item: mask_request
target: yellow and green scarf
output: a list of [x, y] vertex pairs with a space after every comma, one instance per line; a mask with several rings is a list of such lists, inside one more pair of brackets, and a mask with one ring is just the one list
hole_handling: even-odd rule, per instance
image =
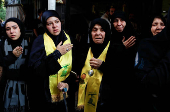
[[[54, 75], [49, 76], [49, 85], [52, 101], [52, 102], [56, 102], [60, 101], [64, 99], [63, 97], [63, 93], [57, 88], [58, 83], [65, 80], [69, 75], [72, 68], [72, 50], [70, 50], [70, 51], [60, 57], [60, 59], [58, 59], [58, 63], [60, 64], [62, 68], [59, 70], [57, 74], [52, 74]], [[44, 39], [44, 43], [46, 54], [47, 56], [52, 53], [56, 50], [56, 47], [53, 41], [47, 34], [48, 33], [44, 33], [43, 37]], [[63, 45], [66, 44], [71, 43], [70, 38], [65, 32], [64, 32], [67, 38], [67, 39], [63, 44]]]
[[[80, 108], [84, 107], [84, 112], [96, 112], [97, 105], [99, 94], [99, 90], [103, 74], [100, 70], [96, 69], [93, 69], [94, 73], [91, 77], [88, 75], [88, 71], [91, 70], [90, 61], [91, 58], [93, 58], [93, 55], [90, 47], [89, 49], [85, 63], [85, 64], [81, 72], [81, 80], [79, 84], [78, 99], [78, 105], [77, 103], [78, 108]], [[105, 62], [106, 55], [110, 44], [110, 42], [109, 42], [105, 49], [103, 51], [98, 58], [99, 59]]]

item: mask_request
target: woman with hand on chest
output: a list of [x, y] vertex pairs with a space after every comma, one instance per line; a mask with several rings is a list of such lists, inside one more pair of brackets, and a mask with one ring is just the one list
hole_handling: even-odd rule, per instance
[[74, 89], [72, 89], [72, 83], [74, 86], [74, 77], [70, 72], [72, 69], [72, 60], [73, 62], [72, 50], [73, 44], [71, 43], [71, 39], [69, 35], [63, 30], [61, 22], [61, 19], [56, 11], [52, 10], [48, 10], [43, 13], [42, 17], [42, 21], [45, 31], [44, 35], [40, 35], [34, 40], [32, 48], [30, 55], [29, 63], [29, 67], [32, 69], [34, 79], [32, 79], [33, 83], [32, 82], [32, 87], [36, 89], [36, 93], [35, 91], [30, 94], [32, 94], [31, 103], [30, 103], [33, 111], [37, 110], [38, 111], [42, 110], [43, 111], [53, 112], [54, 111], [65, 111], [66, 109], [64, 103], [63, 92], [62, 90], [66, 87], [68, 95], [69, 96], [68, 101], [68, 109], [71, 110], [71, 105], [73, 110], [74, 106], [73, 100], [72, 104], [69, 103], [74, 96]]

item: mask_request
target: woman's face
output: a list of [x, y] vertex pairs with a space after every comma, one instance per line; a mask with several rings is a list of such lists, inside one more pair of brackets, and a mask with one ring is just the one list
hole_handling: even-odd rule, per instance
[[154, 36], [161, 32], [164, 28], [165, 26], [163, 22], [160, 18], [155, 18], [153, 21], [151, 29], [151, 31], [153, 35]]
[[51, 34], [56, 36], [60, 34], [61, 30], [61, 24], [60, 20], [56, 17], [49, 17], [47, 20], [46, 27]]
[[96, 24], [93, 28], [91, 33], [92, 37], [92, 39], [94, 42], [94, 43], [98, 44], [102, 44], [104, 42], [105, 36], [105, 32], [99, 24]]
[[20, 29], [17, 23], [10, 21], [12, 22], [7, 22], [5, 27], [7, 36], [12, 40], [18, 40], [21, 34]]
[[119, 18], [115, 18], [113, 24], [115, 29], [119, 32], [123, 32], [124, 29], [126, 25], [126, 23], [123, 19]]

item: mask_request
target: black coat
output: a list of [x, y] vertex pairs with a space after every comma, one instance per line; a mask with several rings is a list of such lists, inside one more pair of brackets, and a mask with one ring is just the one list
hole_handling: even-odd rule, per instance
[[[29, 64], [29, 66], [32, 72], [29, 86], [29, 96], [31, 96], [30, 105], [32, 111], [39, 110], [37, 111], [44, 110], [51, 111], [47, 109], [52, 109], [57, 105], [51, 103], [51, 96], [49, 86], [49, 76], [58, 72], [61, 68], [61, 67], [57, 60], [59, 59], [61, 55], [59, 51], [57, 50], [50, 54], [51, 55], [46, 56], [46, 53], [44, 44], [44, 40], [42, 35], [40, 35], [34, 40], [32, 48], [30, 55]], [[75, 85], [75, 75], [71, 73], [64, 82], [67, 83], [68, 83], [69, 87], [68, 95], [69, 95], [68, 102], [69, 108], [70, 106], [73, 110], [74, 108], [74, 103], [71, 102], [74, 102], [74, 93], [76, 88]], [[65, 107], [64, 102], [61, 102], [57, 104], [58, 109], [65, 110]], [[66, 39], [66, 37], [64, 34], [64, 38]], [[72, 66], [72, 71], [73, 69], [73, 64]], [[73, 58], [74, 61], [74, 56], [72, 56]], [[64, 39], [63, 43], [65, 41]], [[30, 91], [33, 90], [35, 91]], [[74, 54], [73, 52], [72, 54]], [[74, 50], [73, 51], [74, 53]]]

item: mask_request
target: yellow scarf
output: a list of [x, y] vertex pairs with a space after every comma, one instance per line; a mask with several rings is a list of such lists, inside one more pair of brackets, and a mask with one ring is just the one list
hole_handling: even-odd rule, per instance
[[[78, 99], [78, 108], [82, 108], [84, 105], [84, 112], [96, 112], [97, 105], [99, 93], [99, 90], [103, 74], [100, 70], [94, 69], [93, 68], [94, 73], [91, 77], [88, 75], [88, 71], [91, 70], [90, 61], [90, 60], [93, 56], [92, 51], [91, 53], [91, 48], [89, 48], [89, 49], [85, 63], [85, 64], [81, 72], [81, 80], [79, 84]], [[98, 58], [99, 59], [103, 61], [105, 61], [106, 56], [108, 48], [110, 44], [110, 41], [108, 44], [101, 54]]]
[[[58, 83], [65, 80], [69, 75], [72, 67], [72, 50], [70, 50], [70, 51], [60, 57], [60, 59], [58, 59], [58, 63], [60, 64], [62, 68], [57, 72], [59, 73], [49, 76], [49, 81], [50, 91], [52, 99], [52, 102], [57, 102], [63, 100], [63, 95], [61, 91], [57, 88]], [[44, 37], [44, 42], [46, 54], [47, 56], [52, 53], [56, 50], [56, 47], [52, 39], [45, 33], [44, 32], [43, 39]], [[67, 39], [63, 44], [63, 45], [66, 44], [71, 43], [69, 36], [64, 32], [67, 38]]]

